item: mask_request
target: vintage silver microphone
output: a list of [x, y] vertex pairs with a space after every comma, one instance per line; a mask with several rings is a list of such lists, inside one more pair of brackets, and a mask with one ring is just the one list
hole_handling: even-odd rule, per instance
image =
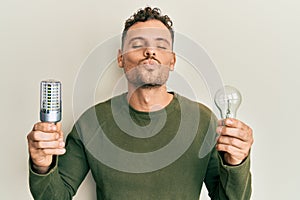
[[40, 85], [40, 120], [43, 122], [50, 122], [55, 123], [61, 121], [62, 104], [61, 97], [61, 84], [59, 81], [53, 80], [45, 80], [47, 81], [42, 81]]

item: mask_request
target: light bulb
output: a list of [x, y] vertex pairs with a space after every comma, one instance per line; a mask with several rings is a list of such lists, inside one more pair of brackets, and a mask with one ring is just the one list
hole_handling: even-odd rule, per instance
[[216, 92], [214, 100], [216, 105], [220, 111], [221, 115], [221, 118], [236, 118], [236, 114], [237, 110], [239, 107], [242, 100], [242, 98], [240, 92], [235, 88], [231, 86], [224, 86], [224, 87], [220, 89]]

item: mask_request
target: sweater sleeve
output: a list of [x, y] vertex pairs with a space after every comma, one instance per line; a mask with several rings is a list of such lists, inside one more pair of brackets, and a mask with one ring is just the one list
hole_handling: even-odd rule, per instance
[[85, 151], [82, 143], [78, 136], [75, 126], [71, 132], [67, 137], [66, 146], [66, 153], [54, 160], [53, 166], [47, 174], [38, 174], [33, 171], [30, 163], [29, 168], [29, 182], [31, 193], [35, 200], [67, 200], [71, 199], [75, 195], [78, 188], [85, 177], [89, 170], [89, 166], [86, 157]]
[[229, 166], [224, 164], [222, 159], [219, 153], [214, 148], [211, 157], [206, 175], [205, 182], [207, 188], [211, 199], [216, 200], [250, 200], [252, 190], [251, 185], [250, 160], [249, 155], [240, 165], [236, 166]]

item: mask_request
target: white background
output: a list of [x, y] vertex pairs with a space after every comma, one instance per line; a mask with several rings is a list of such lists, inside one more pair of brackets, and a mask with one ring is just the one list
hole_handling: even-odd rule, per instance
[[[300, 164], [296, 153], [299, 149], [299, 100], [299, 89], [300, 45], [300, 18], [299, 13], [300, 3], [296, 0], [259, 0], [243, 1], [233, 0], [221, 1], [217, 0], [203, 1], [193, 0], [176, 1], [171, 0], [153, 1], [134, 0], [120, 1], [115, 0], [105, 1], [88, 0], [74, 1], [69, 0], [61, 1], [50, 0], [40, 1], [29, 0], [25, 1], [10, 0], [0, 2], [0, 65], [1, 113], [0, 117], [1, 127], [1, 166], [0, 199], [31, 199], [28, 183], [28, 156], [26, 136], [35, 122], [39, 120], [39, 84], [42, 79], [54, 78], [63, 81], [63, 131], [68, 134], [73, 124], [72, 101], [73, 86], [79, 69], [83, 61], [96, 46], [110, 38], [121, 33], [124, 21], [139, 8], [149, 5], [159, 7], [173, 19], [175, 31], [183, 34], [202, 46], [206, 50], [218, 69], [225, 83], [239, 87], [244, 99], [238, 114], [239, 118], [249, 124], [254, 130], [255, 142], [252, 150], [253, 200], [267, 200], [294, 199], [298, 197], [298, 183]], [[81, 187], [75, 199], [95, 200], [94, 182], [89, 177]]]

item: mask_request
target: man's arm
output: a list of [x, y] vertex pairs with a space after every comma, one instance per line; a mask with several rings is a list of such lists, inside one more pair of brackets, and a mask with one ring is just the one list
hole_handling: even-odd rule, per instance
[[214, 200], [250, 200], [252, 190], [251, 185], [250, 160], [249, 155], [240, 165], [234, 166], [229, 166], [224, 163], [221, 154], [214, 149], [213, 149], [209, 163], [208, 169], [206, 173], [205, 183], [207, 188], [209, 192], [209, 196]]
[[45, 200], [43, 199], [56, 200], [63, 200], [72, 199], [72, 196], [74, 196], [79, 186], [85, 177], [89, 169], [88, 165], [86, 161], [86, 157], [82, 143], [78, 136], [75, 128], [73, 128], [72, 132], [68, 135], [66, 143], [66, 152], [64, 155], [56, 156], [51, 157], [51, 163], [45, 171], [39, 172], [40, 168], [36, 169], [32, 158], [30, 158], [30, 168], [29, 177], [30, 189], [34, 199], [38, 199]]
[[206, 185], [209, 191], [209, 193], [212, 199], [228, 199], [245, 200], [250, 199], [251, 193], [251, 184], [250, 161], [249, 155], [251, 147], [253, 143], [253, 138], [252, 129], [244, 123], [236, 119], [226, 119], [218, 121], [218, 126], [216, 131], [219, 135], [217, 141], [216, 148], [213, 149], [205, 180]]

